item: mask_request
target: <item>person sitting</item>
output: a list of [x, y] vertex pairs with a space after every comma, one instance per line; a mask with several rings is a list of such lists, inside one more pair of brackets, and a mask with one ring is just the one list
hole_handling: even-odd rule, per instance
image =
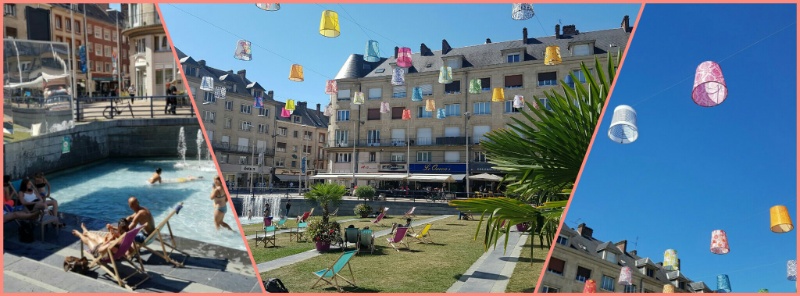
[[153, 183], [157, 182], [160, 184], [162, 183], [161, 174], [162, 170], [161, 168], [157, 168], [154, 174], [148, 181], [151, 184], [155, 184]]
[[108, 231], [104, 236], [94, 232], [88, 231], [84, 223], [81, 224], [82, 232], [73, 229], [72, 234], [79, 238], [83, 243], [88, 246], [92, 255], [96, 257], [100, 257], [105, 252], [109, 250], [113, 253], [117, 251], [118, 245], [116, 244], [111, 244], [112, 242], [120, 237], [129, 230], [129, 223], [124, 217], [118, 221], [117, 228], [107, 223], [106, 227]]
[[4, 193], [4, 205], [11, 206], [9, 207], [14, 207], [16, 204], [15, 200], [18, 200], [18, 195], [16, 191], [13, 187], [11, 183], [11, 176], [9, 175], [4, 175], [4, 181], [3, 185]]
[[134, 240], [138, 243], [144, 243], [146, 239], [149, 235], [155, 231], [155, 225], [154, 220], [151, 213], [147, 208], [140, 206], [138, 199], [134, 196], [129, 196], [128, 203], [129, 207], [134, 213], [124, 219], [129, 223], [127, 224], [136, 227], [140, 225], [146, 226], [139, 231]]
[[[29, 212], [33, 212], [39, 210], [46, 210], [50, 207], [54, 208], [52, 209], [52, 215], [58, 219], [58, 205], [57, 201], [53, 200], [42, 200], [35, 191], [33, 182], [26, 178], [22, 180], [20, 187], [20, 192], [22, 192], [22, 196], [19, 201], [27, 208]], [[56, 220], [57, 222], [56, 226], [62, 227], [66, 225], [60, 221]]]
[[48, 180], [47, 180], [42, 172], [39, 172], [34, 175], [33, 181], [37, 191], [38, 191], [40, 196], [45, 200], [49, 198], [55, 201], [50, 195], [51, 191], [51, 186]]
[[15, 220], [32, 220], [38, 218], [42, 211], [37, 212], [15, 211], [14, 208], [4, 204], [3, 221], [5, 223]]

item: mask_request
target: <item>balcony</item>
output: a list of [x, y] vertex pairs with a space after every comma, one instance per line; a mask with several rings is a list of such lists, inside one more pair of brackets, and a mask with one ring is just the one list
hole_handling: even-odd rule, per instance
[[251, 154], [255, 153], [256, 156], [263, 152], [267, 156], [274, 156], [274, 151], [269, 148], [257, 148], [254, 153], [252, 146], [245, 146], [233, 145], [228, 142], [212, 142], [212, 146], [216, 153], [217, 152], [237, 153], [246, 154]]
[[[406, 147], [406, 141], [409, 141], [408, 145], [413, 147], [420, 146], [461, 146], [465, 145], [467, 141], [471, 141], [471, 137], [462, 137], [448, 137], [426, 138], [420, 138], [412, 137], [409, 139], [404, 138], [376, 139], [363, 139], [356, 141], [352, 140], [344, 141], [335, 141], [335, 140], [326, 142], [325, 148], [352, 148], [355, 143], [359, 147]], [[476, 144], [470, 142], [470, 144]]]

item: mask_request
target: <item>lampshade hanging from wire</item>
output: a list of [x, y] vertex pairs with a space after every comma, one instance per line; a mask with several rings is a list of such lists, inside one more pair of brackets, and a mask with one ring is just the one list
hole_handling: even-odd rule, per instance
[[423, 101], [423, 96], [421, 87], [414, 87], [412, 91], [412, 101], [419, 102], [419, 101]]
[[453, 82], [452, 73], [452, 68], [447, 66], [443, 66], [440, 68], [439, 83], [442, 84], [448, 84]]
[[278, 3], [257, 3], [256, 6], [261, 9], [267, 11], [276, 11], [280, 10], [280, 4]]
[[338, 14], [337, 12], [330, 10], [326, 10], [322, 12], [319, 32], [322, 36], [330, 38], [334, 38], [340, 36], [340, 28]]
[[367, 43], [364, 56], [364, 61], [369, 62], [376, 62], [380, 61], [380, 52], [379, 45], [378, 41], [374, 40], [369, 40]]
[[323, 113], [324, 116], [329, 116], [327, 117], [333, 116], [333, 106], [330, 104], [328, 104]]
[[352, 103], [356, 105], [364, 104], [365, 100], [365, 98], [364, 93], [359, 91], [360, 92], [355, 92], [354, 94]]
[[705, 61], [698, 66], [696, 70], [693, 89], [692, 90], [692, 100], [698, 105], [704, 107], [713, 107], [723, 103], [727, 96], [728, 91], [720, 65], [712, 61]]
[[557, 65], [562, 63], [562, 58], [560, 52], [560, 47], [556, 45], [551, 45], [546, 47], [544, 62], [545, 65]]
[[512, 19], [517, 20], [527, 20], [533, 18], [534, 14], [534, 10], [532, 4], [522, 3], [513, 3], [512, 6]]
[[214, 97], [217, 99], [225, 99], [226, 97], [227, 88], [226, 87], [222, 87], [218, 86], [214, 88]]
[[400, 86], [404, 85], [405, 81], [404, 80], [405, 68], [395, 67], [393, 70], [392, 81], [391, 79], [391, 84], [396, 86]]
[[296, 109], [295, 102], [296, 101], [292, 99], [288, 99], [286, 102], [285, 106], [284, 108], [288, 110], [292, 111]]
[[784, 233], [789, 232], [793, 230], [793, 223], [786, 206], [781, 205], [777, 205], [770, 208], [770, 228], [772, 232], [779, 233]]
[[608, 132], [608, 136], [612, 141], [623, 144], [627, 144], [632, 143], [637, 140], [638, 136], [637, 117], [636, 111], [631, 107], [627, 105], [621, 105], [616, 107], [613, 114], [611, 125]]
[[630, 267], [626, 266], [624, 266], [623, 268], [622, 266], [620, 273], [618, 283], [625, 285], [632, 285], [632, 272]]
[[587, 279], [585, 282], [583, 290], [583, 293], [596, 293], [596, 283], [595, 281], [591, 279]]
[[468, 92], [471, 94], [478, 94], [482, 93], [482, 89], [481, 80], [479, 79], [474, 79], [470, 80], [469, 88]]
[[759, 289], [758, 293], [769, 293], [769, 290], [767, 289], [762, 289], [764, 288], [760, 289]]
[[436, 110], [435, 105], [435, 103], [433, 99], [428, 99], [427, 101], [426, 99], [426, 104], [425, 111], [429, 112], [433, 112]]
[[390, 113], [391, 111], [391, 110], [390, 106], [388, 102], [381, 102], [380, 113]]
[[293, 64], [290, 71], [289, 80], [297, 82], [301, 82], [305, 80], [304, 79], [303, 69], [302, 65], [297, 64]]
[[795, 260], [791, 260], [787, 261], [787, 280], [792, 281], [796, 281], [797, 279], [797, 261]]
[[493, 89], [492, 102], [501, 102], [505, 101], [504, 89], [500, 87], [498, 87]]
[[412, 56], [411, 58], [412, 53], [410, 48], [406, 47], [402, 47], [398, 49], [397, 66], [403, 68], [410, 68], [412, 65]]
[[711, 253], [720, 254], [720, 255], [729, 253], [730, 250], [727, 236], [725, 230], [713, 230], [712, 233], [711, 244], [710, 249]]
[[292, 112], [284, 107], [283, 107], [281, 111], [281, 117], [285, 118], [289, 118], [291, 116]]
[[446, 118], [446, 113], [444, 108], [439, 108], [437, 111], [437, 119], [442, 119]]
[[675, 287], [673, 285], [669, 284], [665, 284], [663, 287], [662, 293], [675, 293]]
[[204, 91], [213, 91], [214, 89], [214, 82], [213, 77], [205, 76], [203, 76], [201, 82], [200, 89]]
[[730, 281], [728, 275], [724, 274], [721, 274], [717, 276], [717, 293], [721, 292], [728, 293], [732, 292]]
[[411, 110], [409, 109], [404, 109], [402, 115], [402, 120], [411, 120]]
[[239, 60], [248, 61], [252, 60], [251, 42], [246, 40], [240, 40], [237, 42], [237, 46], [234, 57]]
[[523, 108], [525, 104], [524, 97], [521, 95], [515, 95], [513, 102], [513, 107], [516, 108]]
[[254, 108], [258, 109], [262, 109], [263, 107], [263, 98], [259, 96], [254, 98]]
[[336, 80], [327, 80], [326, 85], [326, 89], [325, 93], [330, 95], [334, 95], [338, 93], [338, 88]]
[[664, 256], [663, 267], [665, 270], [674, 271], [679, 270], [678, 259], [677, 251], [673, 249], [668, 249], [664, 252]]

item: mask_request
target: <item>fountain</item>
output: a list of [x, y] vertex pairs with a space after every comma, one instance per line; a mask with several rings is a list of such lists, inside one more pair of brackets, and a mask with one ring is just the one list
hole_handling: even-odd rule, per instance
[[252, 211], [253, 218], [257, 218], [255, 222], [260, 224], [263, 220], [263, 213], [265, 208], [265, 204], [269, 203], [271, 211], [270, 210], [269, 216], [278, 217], [281, 212], [281, 197], [274, 195], [270, 196], [258, 195], [242, 195], [242, 210], [240, 220], [243, 224], [254, 221], [251, 221], [247, 220], [248, 216], [248, 211]]
[[197, 152], [198, 162], [202, 162], [202, 147], [203, 139], [202, 130], [198, 129], [197, 134], [196, 145], [197, 143]]
[[186, 158], [185, 156], [187, 148], [186, 144], [185, 137], [184, 127], [181, 127], [180, 130], [179, 134], [178, 151], [181, 157], [183, 166], [186, 166]]

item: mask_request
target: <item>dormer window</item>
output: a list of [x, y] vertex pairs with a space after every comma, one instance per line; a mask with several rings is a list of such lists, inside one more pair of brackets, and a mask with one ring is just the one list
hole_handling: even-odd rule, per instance
[[571, 47], [572, 55], [575, 56], [587, 56], [593, 54], [593, 47], [594, 49], [593, 43], [583, 43], [581, 44], [574, 44], [569, 47]]
[[507, 57], [506, 55], [507, 63], [516, 63], [521, 61], [521, 55], [518, 53], [512, 53], [514, 54], [508, 54]]
[[234, 93], [237, 92], [237, 86], [235, 83], [233, 86], [233, 91]]
[[607, 250], [606, 250], [604, 251], [603, 252], [603, 259], [608, 260], [606, 261], [610, 262], [614, 264], [617, 264], [617, 255]]
[[445, 61], [447, 66], [454, 70], [457, 69], [461, 68], [461, 62], [462, 58], [460, 57], [456, 57], [458, 58], [449, 58]]
[[252, 95], [255, 97], [261, 97], [262, 92], [258, 90], [254, 89], [252, 89]]
[[557, 239], [557, 243], [563, 245], [568, 245], [568, 238], [566, 236], [560, 235], [559, 235]]
[[362, 69], [365, 70], [371, 70], [372, 68], [370, 64], [363, 64]]
[[292, 116], [292, 119], [294, 123], [300, 123], [301, 121], [301, 117], [299, 116]]

